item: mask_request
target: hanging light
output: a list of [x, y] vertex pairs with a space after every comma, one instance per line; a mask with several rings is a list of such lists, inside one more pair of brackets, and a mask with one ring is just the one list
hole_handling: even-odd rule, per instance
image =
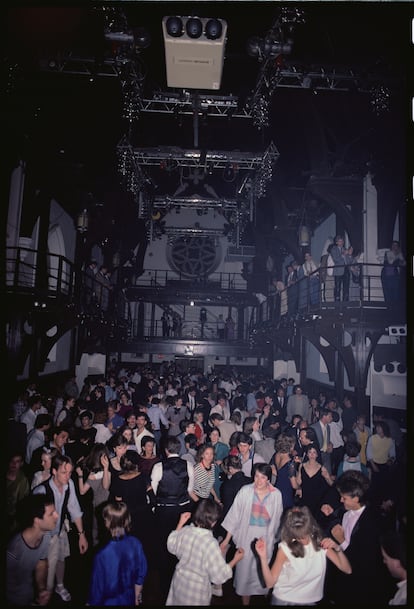
[[301, 225], [299, 228], [299, 245], [302, 247], [306, 247], [310, 245], [310, 238], [311, 240], [310, 229], [305, 225]]
[[89, 215], [87, 209], [83, 209], [78, 215], [77, 217], [76, 224], [76, 229], [82, 234], [87, 232], [88, 231], [89, 221]]

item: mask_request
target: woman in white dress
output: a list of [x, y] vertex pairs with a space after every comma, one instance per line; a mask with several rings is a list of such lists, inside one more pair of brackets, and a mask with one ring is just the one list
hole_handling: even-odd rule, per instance
[[270, 553], [267, 558], [270, 561], [283, 510], [281, 492], [271, 484], [272, 469], [268, 463], [259, 463], [254, 466], [254, 483], [243, 486], [237, 494], [222, 523], [223, 528], [228, 532], [220, 545], [223, 553], [227, 551], [231, 538], [236, 546], [244, 549], [244, 556], [236, 566], [233, 584], [237, 594], [242, 597], [242, 605], [249, 605], [251, 595], [267, 595], [268, 589], [260, 579], [257, 567], [256, 557], [252, 549], [252, 543], [261, 537], [266, 539], [267, 547]]

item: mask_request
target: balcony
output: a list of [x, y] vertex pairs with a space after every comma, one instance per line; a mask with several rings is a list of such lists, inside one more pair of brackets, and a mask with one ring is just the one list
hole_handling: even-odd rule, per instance
[[[88, 280], [81, 270], [64, 257], [21, 247], [7, 248], [6, 263], [6, 291], [9, 316], [35, 310], [48, 315], [49, 324], [65, 321], [68, 326], [83, 325], [90, 339], [103, 333], [107, 350], [154, 353], [182, 353], [189, 344], [197, 347], [200, 352], [247, 357], [264, 357], [263, 348], [271, 350], [279, 342], [287, 343], [282, 337], [291, 336], [300, 328], [311, 323], [331, 326], [339, 323], [349, 325], [360, 324], [380, 329], [392, 325], [406, 323], [405, 298], [395, 306], [385, 303], [381, 279], [381, 264], [358, 264], [357, 273], [350, 279], [349, 300], [335, 302], [333, 293], [334, 277], [328, 277], [323, 285], [317, 275], [304, 278], [297, 282], [298, 296], [298, 311], [293, 319], [288, 312], [289, 288], [269, 293], [262, 303], [248, 290], [246, 280], [238, 273], [214, 273], [205, 278], [190, 279], [173, 271], [147, 270], [138, 279], [136, 285], [120, 289], [103, 286], [95, 280]], [[161, 322], [153, 307], [151, 315], [144, 319], [136, 319], [134, 303], [158, 304], [161, 309], [171, 307], [180, 317], [180, 330], [167, 336], [163, 334]], [[231, 338], [219, 335], [216, 311], [229, 305], [237, 312], [250, 307], [250, 318], [235, 323], [235, 335]], [[209, 317], [203, 325], [187, 312], [190, 302], [209, 310]]]

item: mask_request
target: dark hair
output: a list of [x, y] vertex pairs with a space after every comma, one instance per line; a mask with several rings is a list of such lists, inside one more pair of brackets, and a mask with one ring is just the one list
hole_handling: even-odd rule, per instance
[[303, 432], [304, 430], [306, 438], [312, 442], [310, 443], [317, 444], [318, 444], [317, 438], [315, 430], [311, 427], [307, 427], [300, 429], [300, 432]]
[[361, 444], [357, 441], [349, 440], [345, 443], [344, 448], [345, 454], [349, 457], [357, 457], [360, 452], [361, 448]]
[[91, 411], [87, 410], [85, 410], [79, 414], [79, 418], [81, 419], [85, 417], [86, 417], [90, 420], [93, 420], [93, 415]]
[[51, 424], [52, 420], [50, 415], [45, 413], [40, 413], [42, 414], [38, 414], [35, 420], [34, 427], [35, 429], [39, 429], [44, 426], [50, 424]]
[[258, 472], [264, 475], [268, 478], [270, 482], [272, 478], [272, 470], [270, 464], [266, 463], [257, 463], [252, 465], [252, 477], [253, 479], [257, 471]]
[[390, 428], [387, 422], [386, 422], [382, 420], [377, 420], [374, 425], [376, 431], [377, 426], [379, 426], [382, 428], [383, 432], [386, 437], [391, 437]]
[[208, 529], [211, 529], [214, 523], [218, 521], [221, 515], [222, 511], [220, 506], [216, 502], [209, 498], [205, 499], [201, 499], [197, 504], [194, 512], [192, 518], [193, 523], [197, 527]]
[[329, 415], [329, 414], [333, 416], [334, 413], [333, 412], [331, 409], [325, 407], [320, 409], [320, 418], [322, 418], [324, 416]]
[[106, 445], [102, 443], [95, 443], [92, 447], [90, 451], [85, 460], [85, 469], [89, 472], [95, 472], [102, 471], [103, 467], [101, 463], [101, 458], [104, 454], [109, 458], [109, 453], [108, 449]]
[[319, 446], [316, 442], [308, 445], [305, 449], [305, 457], [304, 461], [307, 461], [308, 459], [308, 454], [311, 449], [315, 449], [317, 453], [317, 461], [320, 463], [322, 463], [321, 451]]
[[196, 457], [196, 463], [200, 463], [203, 458], [205, 453], [207, 449], [212, 449], [213, 451], [213, 456], [214, 454], [214, 447], [209, 443], [204, 443], [198, 447], [198, 449]]
[[348, 470], [343, 473], [341, 477], [337, 479], [336, 488], [341, 495], [348, 495], [351, 497], [358, 497], [360, 505], [365, 505], [367, 493], [370, 486], [370, 481], [368, 477], [360, 472], [355, 470]]
[[40, 494], [29, 494], [18, 502], [16, 506], [16, 519], [19, 529], [21, 530], [32, 526], [35, 518], [43, 519], [46, 506], [50, 505], [54, 505], [54, 500], [46, 495], [38, 493]]
[[222, 469], [227, 473], [229, 472], [229, 468], [232, 467], [240, 471], [242, 470], [242, 465], [240, 460], [238, 456], [236, 455], [227, 455], [223, 460], [222, 465]]
[[391, 558], [399, 560], [403, 568], [407, 570], [407, 556], [406, 541], [403, 535], [393, 530], [389, 530], [380, 536], [380, 544], [385, 553]]
[[240, 435], [244, 432], [238, 431], [234, 431], [231, 435], [229, 439], [229, 444], [230, 448], [233, 448], [238, 446], [239, 440]]
[[215, 420], [219, 420], [223, 421], [224, 419], [224, 417], [219, 413], [213, 413], [210, 415], [210, 419], [211, 421]]
[[139, 456], [135, 450], [127, 450], [125, 454], [121, 457], [120, 461], [120, 465], [123, 472], [132, 472], [139, 471]]
[[53, 472], [53, 470], [58, 470], [61, 465], [65, 464], [69, 464], [73, 466], [73, 462], [71, 458], [67, 455], [64, 455], [58, 452], [57, 452], [52, 459], [51, 464], [51, 472]]
[[243, 432], [248, 434], [251, 435], [253, 431], [253, 425], [259, 420], [254, 416], [247, 416], [243, 422]]
[[146, 435], [142, 437], [141, 442], [141, 448], [143, 449], [146, 443], [151, 442], [155, 445], [156, 443], [156, 441], [154, 437], [152, 436]]
[[190, 425], [194, 425], [194, 421], [189, 419], [184, 419], [179, 422], [179, 425], [181, 432], [185, 432], [185, 431]]
[[117, 447], [129, 444], [127, 439], [123, 436], [122, 431], [118, 431], [108, 440], [107, 445], [111, 450], [113, 450]]
[[246, 443], [250, 445], [251, 446], [253, 442], [253, 441], [250, 435], [244, 432], [240, 432], [240, 434], [238, 440], [238, 444], [241, 443]]
[[185, 444], [188, 444], [190, 449], [196, 449], [197, 447], [198, 440], [196, 435], [192, 433], [186, 435], [184, 440]]

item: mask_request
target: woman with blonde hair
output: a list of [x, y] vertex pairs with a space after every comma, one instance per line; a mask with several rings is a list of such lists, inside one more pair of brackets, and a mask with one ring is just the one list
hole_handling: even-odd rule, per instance
[[[93, 606], [134, 606], [142, 603], [142, 591], [147, 571], [147, 561], [140, 541], [135, 537], [129, 534], [131, 519], [127, 505], [123, 502], [114, 502], [106, 505], [103, 510], [103, 517], [105, 525], [111, 535], [111, 539], [95, 556], [93, 563], [89, 593], [88, 605]], [[117, 577], [120, 573], [123, 577]]]
[[264, 580], [268, 588], [273, 588], [272, 595], [272, 605], [315, 605], [323, 598], [324, 590], [324, 584], [328, 559], [339, 569], [345, 573], [350, 574], [352, 570], [350, 563], [338, 544], [332, 538], [323, 538], [322, 532], [308, 508], [305, 506], [289, 508], [284, 514], [281, 525], [280, 540], [275, 560], [270, 569], [267, 557], [269, 553], [264, 537], [255, 542], [255, 548], [259, 556]]

